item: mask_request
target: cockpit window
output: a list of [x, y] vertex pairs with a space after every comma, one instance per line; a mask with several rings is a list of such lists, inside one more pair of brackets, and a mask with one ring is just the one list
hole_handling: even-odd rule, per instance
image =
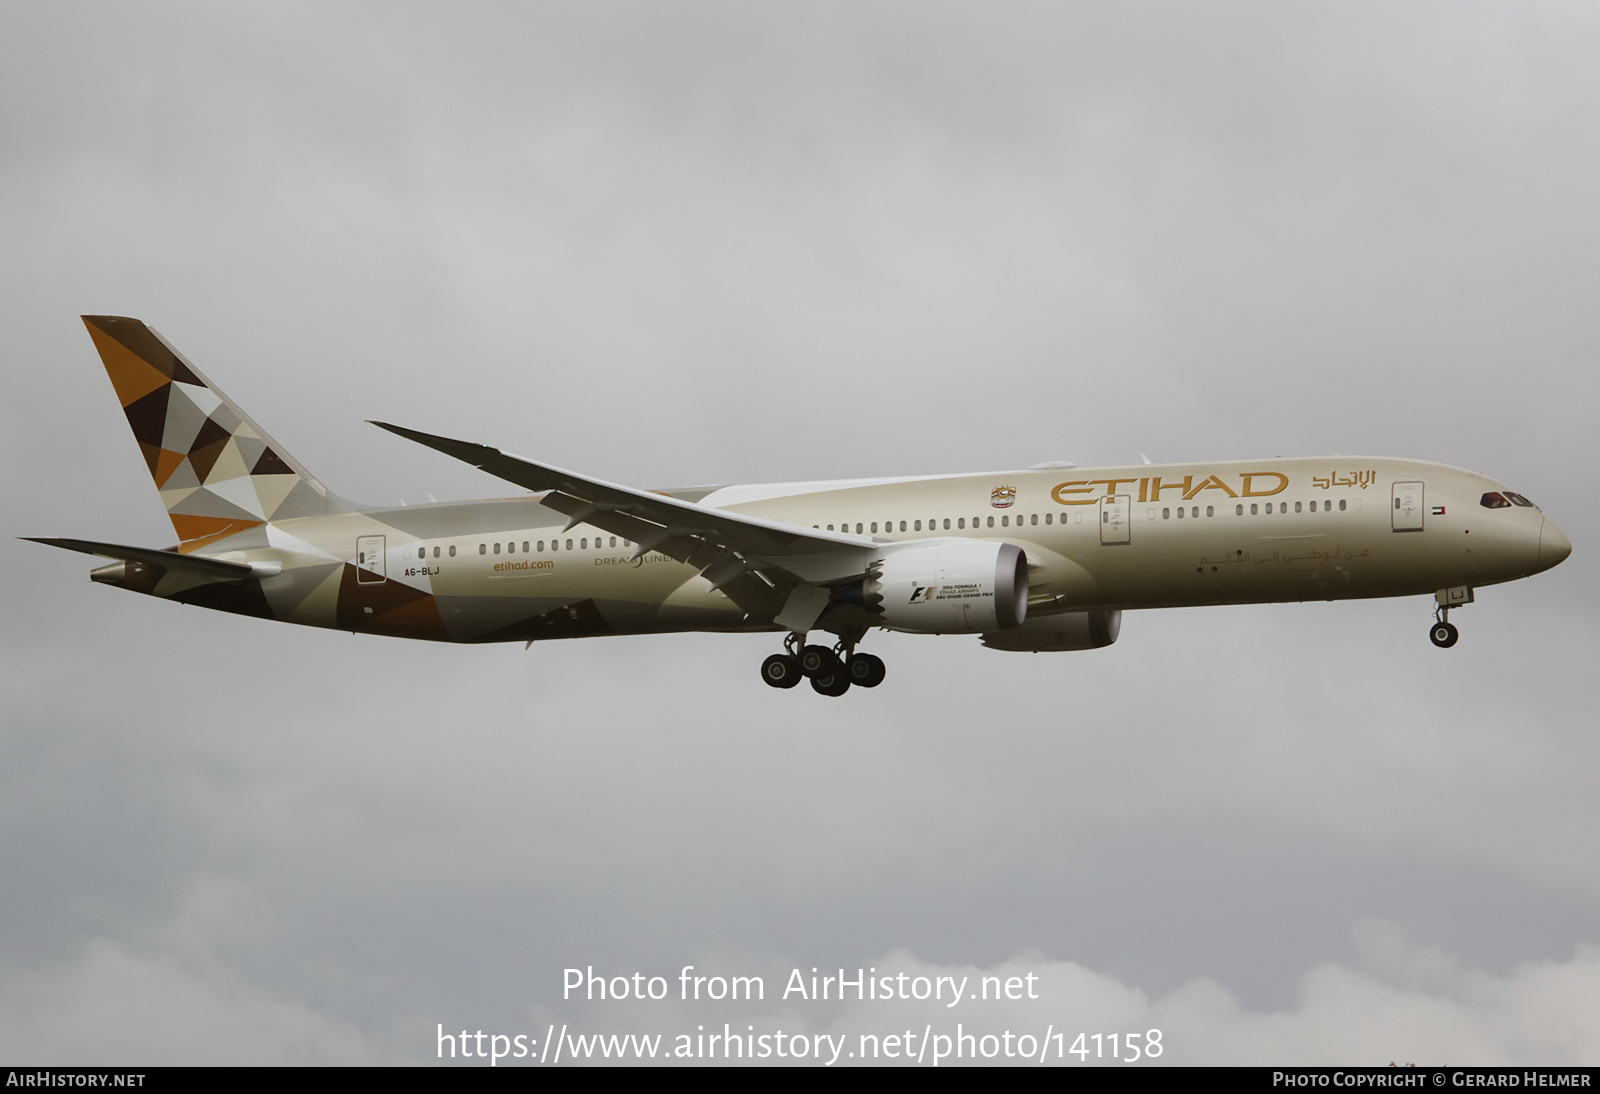
[[1505, 496], [1498, 492], [1489, 492], [1482, 495], [1480, 502], [1481, 506], [1488, 508], [1503, 508], [1510, 507], [1511, 503]]
[[1525, 507], [1532, 507], [1536, 508], [1532, 502], [1521, 495], [1510, 491], [1505, 491], [1505, 495], [1514, 505]]

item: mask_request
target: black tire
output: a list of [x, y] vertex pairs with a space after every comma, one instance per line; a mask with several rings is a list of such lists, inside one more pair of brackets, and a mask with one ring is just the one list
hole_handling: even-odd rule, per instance
[[1455, 645], [1459, 638], [1459, 632], [1457, 627], [1447, 622], [1439, 622], [1434, 624], [1430, 632], [1430, 638], [1434, 645], [1441, 648], [1448, 648]]
[[847, 673], [853, 685], [868, 688], [877, 687], [886, 677], [886, 668], [882, 659], [870, 654], [857, 654], [852, 656], [847, 666]]
[[761, 671], [763, 681], [771, 687], [788, 689], [796, 686], [803, 677], [797, 659], [787, 654], [774, 654], [764, 661]]
[[843, 670], [839, 669], [829, 673], [811, 677], [811, 684], [814, 690], [819, 694], [832, 697], [842, 696], [848, 691], [851, 685], [848, 677]]
[[798, 659], [800, 671], [806, 676], [814, 679], [822, 675], [834, 675], [839, 673], [842, 667], [836, 654], [827, 647], [819, 645], [808, 645], [803, 648]]

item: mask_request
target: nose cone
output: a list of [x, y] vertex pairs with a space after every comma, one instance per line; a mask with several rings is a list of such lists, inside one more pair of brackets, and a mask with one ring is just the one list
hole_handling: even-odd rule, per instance
[[1560, 563], [1570, 555], [1572, 550], [1571, 542], [1561, 529], [1547, 517], [1543, 519], [1540, 535], [1539, 548], [1539, 561], [1541, 568], [1547, 569]]

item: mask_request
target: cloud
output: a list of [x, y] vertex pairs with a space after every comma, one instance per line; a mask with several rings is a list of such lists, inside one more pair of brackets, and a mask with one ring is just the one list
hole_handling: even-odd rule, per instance
[[[1198, 1065], [1384, 1065], [1393, 1062], [1423, 1066], [1592, 1065], [1600, 1058], [1600, 1030], [1592, 1019], [1600, 1010], [1600, 946], [1580, 945], [1568, 961], [1521, 962], [1501, 976], [1474, 969], [1438, 951], [1407, 945], [1394, 924], [1367, 920], [1355, 928], [1364, 960], [1358, 968], [1329, 961], [1302, 975], [1294, 1004], [1281, 1009], [1253, 1011], [1211, 978], [1195, 978], [1155, 996], [1077, 963], [1016, 957], [992, 967], [923, 964], [902, 951], [875, 961], [877, 970], [933, 981], [950, 976], [979, 992], [988, 977], [995, 989], [1034, 974], [1040, 1001], [965, 1001], [958, 1005], [854, 1002], [824, 1028], [858, 1043], [861, 1035], [924, 1029], [953, 1036], [958, 1021], [977, 1035], [1031, 1034], [1038, 1045], [1049, 1028], [1065, 1032], [1068, 1048], [1085, 1032], [1087, 1056], [1067, 1056], [1067, 1063], [1111, 1063], [1109, 1034], [1137, 1034], [1134, 1044], [1147, 1045], [1149, 1031], [1159, 1029], [1160, 1063]], [[993, 1062], [1006, 1062], [1003, 1038]]]
[[63, 964], [8, 978], [0, 989], [0, 1052], [10, 1059], [43, 1065], [114, 1066], [293, 1064], [305, 1065], [376, 1063], [364, 1039], [339, 1018], [319, 1012], [304, 1001], [267, 993], [230, 970], [193, 966], [171, 953], [139, 952], [119, 941], [102, 937], [89, 939], [77, 956]]
[[[858, 966], [774, 966], [762, 970], [764, 993], [759, 1002], [685, 1001], [677, 970], [663, 970], [660, 1001], [588, 999], [580, 985], [570, 1001], [537, 1009], [525, 1027], [541, 1038], [550, 1027], [580, 1038], [613, 1033], [660, 1035], [664, 1044], [693, 1046], [694, 1059], [715, 1063], [750, 1059], [751, 1046], [774, 1045], [778, 1036], [810, 1042], [787, 1055], [814, 1064], [818, 1056], [842, 1064], [1158, 1065], [1417, 1066], [1593, 1065], [1600, 1056], [1600, 1034], [1591, 1018], [1600, 1010], [1600, 947], [1580, 944], [1569, 959], [1520, 962], [1501, 975], [1473, 967], [1439, 949], [1410, 944], [1394, 923], [1366, 919], [1353, 927], [1358, 953], [1354, 963], [1322, 962], [1299, 977], [1294, 1002], [1279, 1008], [1249, 1008], [1213, 978], [1197, 977], [1155, 993], [1080, 963], [1023, 953], [992, 965], [931, 963], [898, 949]], [[755, 970], [711, 953], [685, 974], [729, 979]], [[793, 1062], [768, 1048], [756, 1054], [763, 1063]]]

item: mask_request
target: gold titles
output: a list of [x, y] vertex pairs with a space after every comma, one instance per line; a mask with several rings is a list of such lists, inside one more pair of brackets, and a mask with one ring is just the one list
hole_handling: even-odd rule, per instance
[[1176, 491], [1183, 500], [1192, 500], [1205, 491], [1217, 490], [1229, 497], [1263, 497], [1277, 494], [1288, 488], [1288, 476], [1280, 472], [1260, 471], [1237, 474], [1239, 485], [1237, 490], [1216, 473], [1200, 478], [1191, 474], [1177, 481], [1164, 481], [1161, 476], [1070, 481], [1059, 484], [1051, 492], [1051, 498], [1061, 505], [1090, 505], [1118, 493], [1118, 487], [1128, 484], [1138, 483], [1138, 502], [1159, 501], [1166, 491]]
[[1360, 489], [1368, 489], [1376, 482], [1376, 472], [1373, 470], [1351, 471], [1347, 476], [1342, 476], [1337, 472], [1332, 472], [1324, 476], [1313, 476], [1312, 481], [1313, 486], [1328, 490], [1333, 487], [1356, 487]]

